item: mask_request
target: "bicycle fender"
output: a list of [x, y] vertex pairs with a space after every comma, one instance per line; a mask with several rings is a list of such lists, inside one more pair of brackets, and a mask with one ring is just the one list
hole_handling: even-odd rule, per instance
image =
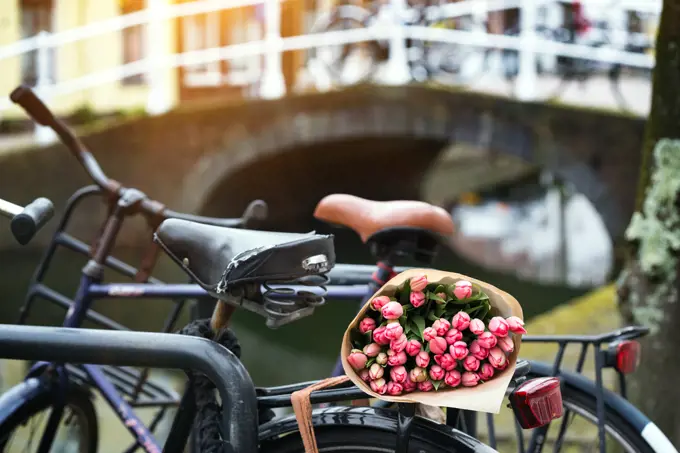
[[[395, 411], [388, 411], [371, 407], [333, 407], [329, 408], [313, 410], [312, 419], [314, 427], [341, 426], [369, 426], [373, 428], [395, 433], [397, 432], [397, 415]], [[419, 417], [415, 417], [411, 437], [425, 439], [441, 445], [445, 446], [458, 453], [498, 453], [478, 440], [466, 434], [447, 426]], [[282, 418], [273, 420], [260, 426], [259, 435], [259, 442], [275, 441], [280, 436], [298, 432], [298, 425], [294, 414]]]
[[17, 410], [28, 401], [39, 397], [43, 394], [51, 391], [49, 383], [42, 379], [38, 378], [29, 378], [13, 387], [0, 396], [0, 426]]

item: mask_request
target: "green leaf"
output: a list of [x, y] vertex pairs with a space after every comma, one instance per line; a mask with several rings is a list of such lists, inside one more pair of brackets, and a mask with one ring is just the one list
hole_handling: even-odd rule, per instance
[[437, 315], [435, 311], [430, 311], [427, 315], [427, 319], [431, 321], [435, 321], [441, 317]]
[[350, 332], [350, 341], [354, 348], [362, 350], [367, 343], [365, 335], [361, 333], [358, 329], [352, 329]]
[[425, 319], [421, 316], [414, 316], [411, 320], [414, 326], [413, 332], [417, 334], [419, 336], [422, 341], [423, 338], [423, 332], [425, 329]]
[[439, 304], [435, 306], [434, 312], [438, 318], [441, 318], [444, 314], [446, 309], [446, 305], [439, 305]]
[[402, 304], [402, 308], [404, 312], [405, 313], [409, 311], [410, 311], [415, 308], [414, 306], [409, 303], [405, 304]]
[[369, 358], [369, 359], [366, 363], [365, 369], [366, 368], [370, 368], [370, 366], [374, 363], [375, 363], [376, 358], [375, 357], [373, 358]]
[[446, 293], [446, 289], [444, 285], [439, 284], [435, 289], [434, 292], [438, 294], [439, 293]]
[[441, 379], [440, 381], [432, 381], [435, 391], [437, 391], [442, 383]]

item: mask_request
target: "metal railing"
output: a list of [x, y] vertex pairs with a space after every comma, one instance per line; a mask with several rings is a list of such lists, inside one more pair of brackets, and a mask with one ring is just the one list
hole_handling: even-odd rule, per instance
[[[361, 29], [330, 31], [282, 38], [280, 29], [281, 15], [281, 0], [205, 0], [170, 5], [164, 0], [147, 0], [147, 9], [56, 33], [42, 31], [35, 36], [0, 47], [0, 60], [35, 52], [37, 75], [36, 90], [43, 99], [71, 94], [105, 84], [114, 83], [135, 75], [146, 74], [148, 89], [146, 109], [149, 114], [163, 113], [173, 107], [164, 71], [169, 69], [256, 56], [263, 56], [263, 70], [252, 71], [237, 83], [259, 85], [256, 95], [266, 98], [277, 98], [285, 95], [286, 89], [281, 57], [283, 52], [378, 40], [389, 42], [388, 76], [382, 83], [403, 84], [411, 80], [407, 58], [406, 40], [411, 39], [488, 48], [517, 50], [520, 56], [516, 95], [520, 100], [531, 100], [536, 79], [536, 59], [538, 54], [570, 57], [605, 63], [617, 63], [640, 68], [653, 68], [654, 56], [626, 51], [612, 47], [595, 48], [587, 45], [563, 43], [539, 37], [536, 32], [537, 13], [541, 7], [556, 2], [545, 0], [465, 0], [438, 6], [438, 18], [453, 18], [471, 14], [483, 14], [515, 8], [520, 9], [520, 33], [515, 36], [413, 25], [407, 25], [407, 16], [414, 11], [404, 0], [390, 0], [386, 5], [391, 26], [369, 26]], [[176, 53], [164, 47], [162, 40], [149, 39], [159, 34], [163, 21], [255, 5], [264, 6], [264, 35], [262, 39], [237, 44]], [[50, 79], [50, 55], [51, 49], [136, 26], [147, 26], [146, 58], [67, 80]], [[660, 14], [661, 0], [622, 0], [615, 3], [616, 8], [652, 14]], [[612, 5], [612, 0], [590, 0], [581, 2], [585, 5]], [[8, 97], [0, 97], [0, 113], [11, 105]], [[49, 142], [49, 133], [38, 127], [38, 139]]]

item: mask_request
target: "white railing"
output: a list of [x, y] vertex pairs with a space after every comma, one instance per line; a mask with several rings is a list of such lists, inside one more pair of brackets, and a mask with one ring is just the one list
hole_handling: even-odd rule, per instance
[[[516, 96], [530, 101], [536, 77], [536, 56], [542, 54], [573, 57], [606, 63], [618, 63], [633, 67], [652, 68], [654, 63], [653, 56], [603, 47], [561, 43], [540, 38], [535, 33], [538, 8], [553, 2], [546, 0], [463, 0], [438, 7], [438, 17], [452, 18], [472, 14], [486, 14], [511, 8], [521, 8], [521, 31], [518, 37], [479, 32], [406, 25], [410, 12], [404, 0], [390, 0], [388, 6], [391, 26], [377, 25], [360, 29], [325, 32], [282, 38], [280, 30], [281, 0], [205, 0], [169, 5], [163, 0], [147, 0], [147, 9], [80, 27], [55, 33], [42, 32], [33, 37], [0, 47], [0, 60], [36, 51], [37, 91], [44, 98], [71, 94], [105, 84], [117, 82], [134, 75], [145, 74], [149, 88], [146, 109], [151, 114], [158, 114], [172, 108], [162, 72], [170, 68], [184, 67], [263, 55], [263, 69], [258, 66], [241, 77], [227, 78], [227, 82], [248, 85], [259, 84], [258, 96], [277, 99], [285, 94], [285, 84], [281, 61], [282, 52], [376, 40], [389, 41], [390, 52], [384, 83], [401, 84], [411, 81], [407, 58], [406, 38], [474, 46], [482, 48], [517, 49], [521, 56]], [[50, 49], [136, 26], [146, 25], [148, 38], [158, 36], [165, 20], [264, 4], [264, 38], [248, 42], [171, 54], [153, 39], [147, 39], [146, 58], [64, 81], [50, 79]], [[616, 3], [616, 8], [652, 14], [660, 14], [661, 0], [622, 0]], [[580, 3], [612, 7], [612, 0], [588, 0]], [[0, 99], [0, 112], [10, 106], [9, 99], [4, 97]]]

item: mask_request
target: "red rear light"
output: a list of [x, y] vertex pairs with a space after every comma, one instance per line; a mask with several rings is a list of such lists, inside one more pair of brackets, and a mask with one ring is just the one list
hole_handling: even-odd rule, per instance
[[511, 394], [509, 398], [510, 402], [520, 426], [524, 429], [531, 429], [546, 425], [552, 420], [562, 416], [563, 407], [559, 379], [554, 377], [546, 377], [528, 380], [517, 387]]
[[641, 355], [641, 346], [637, 341], [631, 340], [625, 340], [610, 346], [610, 355], [614, 355], [613, 359], [609, 359], [616, 370], [624, 374], [629, 374], [634, 372], [639, 364]]

